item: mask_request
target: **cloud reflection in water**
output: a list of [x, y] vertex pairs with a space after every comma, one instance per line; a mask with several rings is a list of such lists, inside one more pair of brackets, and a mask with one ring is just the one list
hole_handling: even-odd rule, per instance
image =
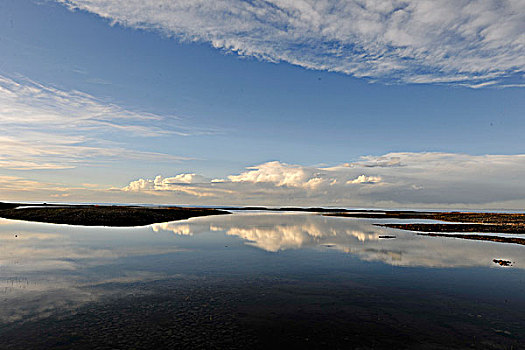
[[[523, 256], [523, 247], [517, 245], [463, 240], [448, 238], [424, 237], [408, 231], [397, 230], [371, 225], [383, 221], [378, 219], [373, 220], [327, 217], [314, 214], [251, 213], [243, 214], [193, 220], [182, 223], [175, 222], [152, 225], [154, 232], [169, 231], [179, 235], [192, 235], [208, 232], [223, 232], [227, 235], [241, 238], [249, 245], [271, 252], [285, 251], [291, 249], [324, 249], [329, 248], [353, 254], [366, 261], [379, 261], [398, 266], [453, 267], [466, 267], [483, 266], [496, 267], [491, 260], [497, 257], [503, 257], [514, 262], [514, 267], [521, 267], [520, 257]], [[381, 239], [386, 235], [394, 235], [396, 239]]]
[[[364, 261], [377, 261], [396, 266], [451, 267], [481, 267], [504, 268], [492, 263], [494, 258], [514, 261], [513, 268], [522, 268], [523, 246], [508, 244], [419, 236], [411, 232], [373, 226], [374, 220], [327, 217], [314, 214], [296, 213], [240, 213], [231, 215], [203, 217], [182, 221], [132, 228], [83, 227], [0, 220], [0, 322], [10, 322], [46, 316], [58, 310], [72, 310], [83, 304], [128, 292], [133, 283], [177, 278], [177, 282], [210, 272], [227, 274], [234, 270], [240, 276], [251, 276], [256, 265], [259, 273], [272, 275], [279, 263], [309, 272], [311, 252], [316, 251], [315, 264], [330, 266], [332, 254], [349, 254]], [[364, 276], [372, 272], [360, 265], [359, 270]], [[395, 235], [396, 239], [381, 239], [381, 235]], [[231, 248], [232, 239], [244, 243]], [[260, 255], [260, 250], [273, 253]], [[287, 254], [292, 249], [300, 254]]]

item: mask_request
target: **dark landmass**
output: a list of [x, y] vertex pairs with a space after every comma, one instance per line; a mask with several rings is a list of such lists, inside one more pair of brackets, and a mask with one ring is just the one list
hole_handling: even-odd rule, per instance
[[418, 235], [434, 237], [440, 237], [455, 238], [473, 240], [489, 241], [503, 243], [512, 243], [516, 244], [525, 245], [525, 238], [506, 237], [494, 236], [483, 235], [461, 234], [451, 234], [429, 233], [418, 233]]
[[349, 211], [325, 214], [328, 216], [336, 216], [362, 218], [395, 219], [411, 219], [434, 220], [453, 222], [472, 223], [499, 224], [518, 224], [525, 225], [525, 214], [519, 213], [496, 213], [484, 212], [480, 213], [476, 212], [446, 212], [402, 211], [377, 211], [371, 210], [369, 211]]
[[[433, 212], [401, 211], [369, 211], [367, 212], [350, 212], [328, 213], [323, 215], [359, 218], [367, 218], [388, 219], [435, 220], [451, 222], [459, 222], [455, 224], [427, 223], [394, 224], [374, 224], [379, 226], [421, 232], [468, 232], [521, 234], [525, 234], [525, 214], [519, 213], [489, 213], [467, 212]], [[499, 237], [503, 243], [506, 238]], [[466, 235], [462, 235], [461, 238], [466, 238]]]
[[380, 226], [422, 232], [483, 232], [525, 234], [525, 214], [499, 213], [449, 212], [401, 211], [368, 210], [313, 207], [282, 207], [278, 208], [258, 207], [229, 207], [209, 208], [157, 207], [93, 205], [67, 205], [42, 203], [38, 204], [6, 203], [0, 202], [0, 217], [4, 218], [62, 224], [93, 226], [139, 226], [162, 222], [187, 219], [191, 217], [211, 215], [228, 214], [228, 210], [317, 212], [327, 216], [335, 216], [361, 218], [394, 219], [410, 219], [435, 220], [462, 223], [456, 224], [413, 223], [409, 224], [376, 224]]
[[0, 218], [62, 224], [90, 226], [107, 226], [122, 227], [141, 226], [156, 223], [187, 219], [193, 217], [212, 215], [228, 214], [229, 212], [221, 210], [206, 208], [166, 207], [111, 206], [83, 205], [56, 205], [40, 204], [0, 203]]
[[379, 226], [421, 232], [469, 232], [492, 233], [521, 234], [525, 234], [525, 225], [521, 224], [444, 224], [429, 224], [415, 223], [413, 224], [375, 224], [375, 226]]

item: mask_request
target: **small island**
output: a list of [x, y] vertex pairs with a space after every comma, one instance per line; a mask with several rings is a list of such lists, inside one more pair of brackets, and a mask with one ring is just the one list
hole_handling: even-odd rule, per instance
[[102, 226], [123, 227], [142, 226], [156, 223], [187, 219], [193, 217], [228, 214], [228, 211], [209, 208], [181, 207], [149, 207], [121, 205], [61, 205], [44, 203], [40, 204], [0, 203], [0, 218], [59, 224], [90, 226]]

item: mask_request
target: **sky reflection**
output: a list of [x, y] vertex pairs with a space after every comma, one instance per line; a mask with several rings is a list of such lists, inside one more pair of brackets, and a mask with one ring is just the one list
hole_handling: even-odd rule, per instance
[[[314, 214], [288, 214], [258, 213], [256, 214], [237, 214], [232, 216], [216, 217], [211, 221], [207, 218], [182, 223], [178, 222], [165, 223], [152, 225], [152, 229], [156, 232], [168, 231], [178, 235], [190, 236], [207, 232], [222, 232], [227, 235], [241, 238], [246, 244], [271, 252], [275, 252], [301, 248], [334, 249], [355, 255], [365, 261], [379, 261], [398, 266], [455, 267], [494, 266], [492, 258], [512, 260], [514, 267], [524, 268], [520, 258], [523, 254], [523, 247], [517, 245], [488, 242], [470, 241], [449, 238], [423, 237], [411, 232], [375, 226], [372, 224], [385, 221], [378, 219], [369, 220], [361, 219], [326, 217]], [[395, 239], [385, 239], [384, 236], [395, 236]], [[397, 222], [395, 219], [387, 222]]]
[[[204, 217], [132, 228], [85, 227], [0, 220], [0, 322], [11, 322], [46, 316], [58, 310], [71, 310], [83, 304], [128, 292], [132, 283], [175, 279], [181, 280], [205, 276], [244, 276], [284, 274], [300, 272], [309, 273], [316, 270], [337, 275], [333, 269], [353, 269], [363, 276], [371, 276], [376, 273], [368, 262], [404, 267], [461, 268], [478, 267], [496, 269], [507, 269], [493, 263], [492, 259], [504, 259], [513, 261], [513, 268], [523, 269], [523, 246], [507, 244], [419, 236], [411, 232], [373, 226], [378, 220], [339, 218], [301, 213], [237, 213], [232, 215]], [[395, 239], [382, 239], [384, 235], [395, 236]]]

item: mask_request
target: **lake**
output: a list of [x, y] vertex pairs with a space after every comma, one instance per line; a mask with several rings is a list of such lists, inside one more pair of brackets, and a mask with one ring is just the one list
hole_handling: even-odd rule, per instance
[[[155, 347], [216, 348], [266, 348], [270, 347], [311, 348], [519, 348], [525, 345], [525, 246], [449, 238], [419, 236], [413, 232], [377, 227], [374, 223], [399, 222], [394, 220], [339, 218], [307, 213], [236, 212], [230, 215], [204, 217], [132, 228], [87, 227], [0, 220], [0, 342], [5, 349], [54, 348], [147, 348]], [[494, 259], [510, 260], [513, 266], [503, 267], [494, 263]]]

